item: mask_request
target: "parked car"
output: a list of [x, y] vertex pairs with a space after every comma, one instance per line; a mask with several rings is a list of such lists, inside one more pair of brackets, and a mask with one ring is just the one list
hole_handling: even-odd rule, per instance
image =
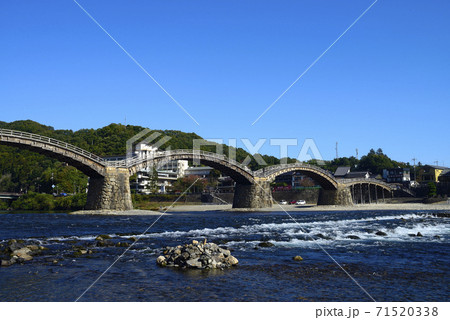
[[288, 202], [286, 200], [282, 200], [278, 203], [281, 205], [286, 205]]
[[288, 203], [290, 204], [293, 205], [291, 204], [296, 204], [296, 200], [293, 200]]
[[297, 200], [295, 204], [299, 205], [303, 205], [307, 203], [306, 202], [305, 200], [298, 200], [298, 202]]

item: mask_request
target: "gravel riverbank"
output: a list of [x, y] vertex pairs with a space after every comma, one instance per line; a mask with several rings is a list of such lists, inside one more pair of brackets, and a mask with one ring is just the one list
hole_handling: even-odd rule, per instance
[[[270, 208], [248, 209], [233, 209], [231, 205], [211, 205], [207, 204], [203, 205], [181, 205], [168, 208], [166, 214], [181, 212], [204, 212], [208, 211], [259, 212], [281, 212], [285, 211], [289, 212], [306, 211], [385, 211], [398, 210], [402, 211], [421, 210], [434, 210], [439, 211], [446, 210], [450, 211], [450, 204], [446, 203], [442, 204], [401, 203], [401, 204], [384, 204], [368, 204], [348, 206], [327, 206], [305, 205], [281, 205], [275, 204]], [[99, 215], [118, 216], [137, 215], [160, 216], [167, 208], [163, 208], [159, 211], [143, 210], [114, 211], [110, 210], [82, 210], [69, 213], [75, 215]]]

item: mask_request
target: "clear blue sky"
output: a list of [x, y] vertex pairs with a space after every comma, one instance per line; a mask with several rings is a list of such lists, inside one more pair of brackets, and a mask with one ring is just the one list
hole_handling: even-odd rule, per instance
[[[1, 1], [0, 6], [0, 93], [1, 121], [29, 119], [63, 129], [98, 128], [113, 122], [133, 124], [158, 129], [174, 129], [197, 133], [205, 138], [247, 138], [255, 142], [260, 138], [297, 138], [300, 142], [312, 137], [326, 160], [335, 156], [335, 142], [339, 141], [339, 156], [352, 156], [358, 147], [361, 156], [371, 149], [381, 147], [393, 159], [410, 162], [414, 156], [423, 163], [450, 164], [449, 126], [450, 112], [450, 1], [379, 0], [270, 111], [253, 126], [252, 122], [375, 0], [345, 0], [271, 1], [256, 0], [190, 1], [147, 1], [77, 0], [165, 89], [184, 106], [201, 125], [197, 126], [72, 0], [27, 1]], [[277, 155], [277, 149], [266, 143], [261, 152]], [[297, 157], [300, 147], [290, 147], [289, 156]]]

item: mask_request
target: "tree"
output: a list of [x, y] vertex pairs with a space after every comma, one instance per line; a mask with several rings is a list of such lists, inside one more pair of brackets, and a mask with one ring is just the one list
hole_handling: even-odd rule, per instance
[[393, 168], [398, 166], [398, 164], [390, 159], [387, 155], [383, 154], [382, 150], [380, 149], [376, 152], [372, 148], [367, 155], [362, 157], [359, 163], [359, 170], [366, 170], [374, 174], [382, 174], [383, 169], [388, 169]]
[[317, 184], [311, 179], [306, 177], [305, 178], [301, 180], [300, 185], [304, 187], [313, 187]]
[[435, 197], [437, 194], [437, 190], [436, 186], [434, 182], [429, 182], [428, 185], [429, 189], [428, 196], [430, 198]]
[[150, 192], [152, 193], [156, 193], [158, 188], [158, 173], [155, 166], [153, 166], [152, 171], [150, 178]]
[[177, 179], [173, 186], [175, 192], [183, 192], [187, 190], [188, 190], [188, 193], [198, 193], [203, 191], [206, 187], [208, 182], [205, 178], [200, 178], [199, 176], [193, 175], [189, 175], [191, 176], [186, 176], [182, 178]]
[[331, 161], [329, 161], [325, 162], [325, 166], [323, 166], [323, 168], [329, 171], [334, 173], [338, 167], [343, 166], [352, 167], [350, 168], [355, 168], [358, 166], [359, 162], [360, 161], [353, 156], [350, 157], [346, 157], [336, 158]]

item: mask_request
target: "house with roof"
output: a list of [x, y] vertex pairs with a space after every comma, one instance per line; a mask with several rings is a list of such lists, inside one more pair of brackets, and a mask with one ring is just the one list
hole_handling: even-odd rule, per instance
[[450, 183], [450, 171], [446, 171], [448, 172], [441, 174], [438, 178], [439, 182]]
[[436, 183], [440, 181], [439, 179], [440, 175], [448, 173], [450, 170], [450, 168], [441, 166], [429, 165], [425, 165], [418, 173], [418, 178], [417, 180], [424, 183], [430, 182], [434, 182]]
[[344, 178], [347, 179], [366, 179], [370, 178], [370, 172], [366, 171], [357, 171], [353, 172], [349, 172], [348, 174], [346, 174]]
[[384, 179], [389, 183], [407, 183], [411, 181], [411, 173], [409, 168], [392, 168], [388, 169], [384, 169], [383, 172], [383, 179]]
[[347, 166], [341, 166], [337, 168], [334, 174], [335, 177], [338, 178], [344, 178], [350, 171], [351, 167]]
[[335, 172], [334, 175], [337, 179], [367, 179], [371, 177], [370, 172], [366, 171], [356, 171], [352, 172], [350, 171], [351, 167], [343, 166], [342, 167], [338, 167]]

